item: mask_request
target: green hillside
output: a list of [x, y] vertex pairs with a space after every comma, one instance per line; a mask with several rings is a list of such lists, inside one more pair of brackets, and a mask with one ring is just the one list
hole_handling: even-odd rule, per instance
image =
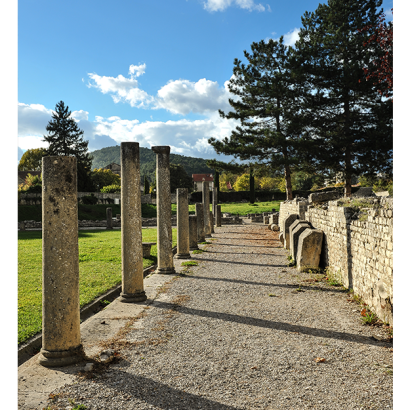
[[[182, 155], [170, 153], [170, 163], [182, 165], [189, 176], [200, 173], [213, 173], [213, 170], [206, 165], [206, 160], [201, 158], [187, 157]], [[92, 169], [97, 168], [102, 168], [113, 162], [119, 164], [120, 164], [120, 146], [116, 146], [103, 148], [102, 149], [91, 152], [91, 154], [94, 158], [92, 164]], [[155, 154], [151, 149], [140, 147], [140, 170], [141, 176], [146, 175], [150, 181], [154, 181], [154, 176], [156, 164], [156, 158]]]

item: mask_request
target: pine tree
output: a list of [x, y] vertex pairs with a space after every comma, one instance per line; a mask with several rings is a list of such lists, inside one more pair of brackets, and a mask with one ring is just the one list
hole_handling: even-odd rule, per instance
[[75, 121], [71, 116], [68, 105], [67, 108], [62, 100], [56, 104], [55, 111], [52, 115], [52, 121], [51, 119], [45, 129], [49, 134], [44, 137], [43, 141], [49, 143], [49, 147], [46, 150], [46, 156], [75, 156], [77, 159], [77, 171], [78, 191], [83, 192], [95, 190], [91, 181], [91, 173], [92, 157], [88, 152], [88, 141], [83, 139], [84, 132], [80, 129]]
[[381, 0], [329, 0], [327, 4], [320, 4], [315, 12], [306, 12], [302, 18], [302, 26], [293, 56], [293, 66], [298, 68], [293, 74], [303, 76], [308, 90], [304, 94], [303, 112], [307, 139], [306, 151], [315, 156], [311, 163], [318, 169], [343, 173], [345, 177], [345, 196], [351, 196], [351, 187], [352, 175], [367, 172], [390, 172], [392, 164], [392, 103], [381, 98], [372, 82], [366, 80], [363, 68], [369, 65], [378, 55], [378, 49], [362, 46], [368, 40], [372, 32], [360, 30], [364, 27], [376, 27], [381, 13], [376, 10], [382, 4]]
[[249, 63], [245, 65], [239, 59], [234, 60], [233, 75], [228, 84], [229, 91], [239, 98], [228, 100], [234, 111], [227, 113], [219, 111], [222, 118], [241, 120], [239, 124], [229, 137], [221, 141], [214, 138], [209, 139], [209, 143], [213, 146], [217, 153], [232, 155], [241, 160], [250, 160], [269, 167], [284, 172], [287, 183], [287, 199], [293, 199], [290, 172], [290, 166], [299, 162], [296, 155], [296, 149], [300, 134], [299, 124], [297, 120], [299, 84], [292, 79], [292, 73], [289, 60], [290, 48], [283, 44], [283, 36], [278, 42], [270, 39], [267, 43], [263, 40], [250, 46], [253, 53], [243, 52]]

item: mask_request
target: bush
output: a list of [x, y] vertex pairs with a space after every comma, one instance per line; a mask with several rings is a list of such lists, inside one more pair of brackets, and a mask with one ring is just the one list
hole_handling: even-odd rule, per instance
[[100, 192], [105, 193], [120, 193], [121, 191], [121, 186], [119, 185], [114, 185], [116, 184], [112, 185], [104, 186], [100, 191]]
[[21, 193], [41, 193], [42, 191], [42, 179], [41, 175], [39, 176], [28, 173], [24, 184], [20, 184], [18, 188], [18, 192]]
[[89, 205], [93, 205], [97, 204], [98, 200], [99, 199], [92, 194], [88, 196], [83, 196], [81, 199], [82, 203], [85, 204]]

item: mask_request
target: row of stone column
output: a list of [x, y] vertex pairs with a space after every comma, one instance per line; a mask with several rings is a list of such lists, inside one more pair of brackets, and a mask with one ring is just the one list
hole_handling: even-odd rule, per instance
[[[83, 356], [80, 333], [78, 227], [77, 177], [75, 157], [50, 156], [43, 158], [42, 171], [43, 188], [42, 203], [42, 229], [43, 239], [42, 248], [43, 266], [42, 271], [43, 291], [42, 320], [42, 347], [38, 361], [43, 365], [49, 367], [69, 365], [82, 360]], [[142, 225], [140, 179], [139, 144], [135, 142], [122, 142], [121, 147], [121, 220], [122, 290], [119, 301], [127, 303], [141, 302], [146, 300], [143, 282]], [[157, 156], [156, 177], [157, 201], [157, 273], [175, 273], [172, 248], [171, 204], [169, 158], [170, 146], [151, 147]], [[189, 216], [188, 203], [188, 191], [184, 189], [177, 189], [177, 258], [190, 258], [189, 250], [197, 249], [198, 243], [205, 241], [205, 237], [209, 237], [212, 229], [212, 214], [209, 210], [209, 186], [203, 192], [203, 204], [196, 204], [196, 215]], [[216, 215], [221, 214], [220, 207], [213, 202]]]

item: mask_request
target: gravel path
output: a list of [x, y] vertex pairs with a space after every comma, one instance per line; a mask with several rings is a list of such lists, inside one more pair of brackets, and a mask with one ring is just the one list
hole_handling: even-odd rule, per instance
[[377, 340], [372, 336], [387, 338], [385, 328], [362, 325], [359, 305], [348, 301], [350, 295], [337, 287], [332, 287], [321, 281], [315, 282], [314, 274], [300, 274], [287, 264], [286, 251], [281, 247], [277, 234], [260, 225], [218, 227], [211, 245], [205, 245], [206, 252], [193, 256], [198, 263], [179, 276], [173, 277], [154, 302], [147, 306], [143, 317], [130, 322], [129, 331], [106, 345], [119, 353], [117, 359], [101, 372], [90, 373], [90, 378], [78, 377], [78, 383], [64, 386], [50, 402], [50, 409], [71, 409], [80, 403], [88, 409], [222, 409], [392, 409], [392, 344]]

